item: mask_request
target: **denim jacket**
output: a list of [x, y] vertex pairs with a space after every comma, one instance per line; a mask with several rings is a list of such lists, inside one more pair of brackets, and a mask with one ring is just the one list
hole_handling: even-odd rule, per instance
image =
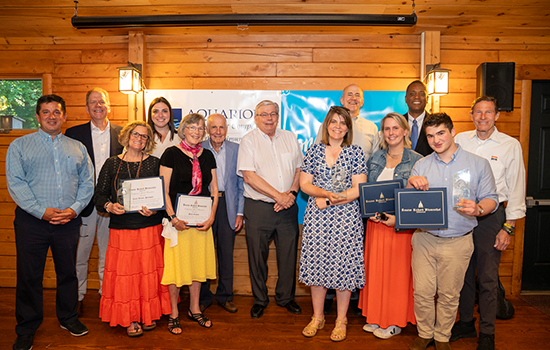
[[[406, 182], [410, 176], [412, 169], [417, 161], [423, 158], [423, 156], [409, 148], [404, 148], [404, 150], [401, 162], [395, 167], [394, 174], [394, 179], [402, 179]], [[372, 155], [367, 162], [368, 173], [367, 178], [367, 182], [375, 182], [384, 169], [386, 165], [387, 148], [384, 150], [379, 150]]]

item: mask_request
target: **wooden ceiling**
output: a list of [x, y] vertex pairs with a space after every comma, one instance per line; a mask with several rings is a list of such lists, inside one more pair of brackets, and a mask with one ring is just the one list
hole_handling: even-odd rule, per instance
[[[540, 37], [542, 42], [548, 42], [550, 35], [550, 0], [417, 0], [414, 6], [419, 19], [415, 27], [284, 27], [250, 26], [247, 32], [253, 34], [347, 34], [351, 32], [359, 34], [418, 34], [425, 31], [440, 31], [442, 35], [464, 36], [519, 37]], [[369, 14], [412, 14], [412, 0], [371, 1], [365, 0], [100, 0], [80, 0], [78, 7], [78, 16], [122, 16], [145, 15], [183, 14], [271, 13], [346, 13]], [[0, 0], [0, 43], [8, 44], [18, 42], [23, 38], [32, 38], [29, 42], [55, 42], [57, 38], [96, 36], [115, 36], [126, 35], [130, 29], [96, 29], [78, 30], [72, 27], [71, 18], [74, 14], [74, 2], [70, 0]], [[141, 30], [148, 34], [229, 34], [243, 34], [234, 26], [228, 27], [135, 28], [131, 30]]]

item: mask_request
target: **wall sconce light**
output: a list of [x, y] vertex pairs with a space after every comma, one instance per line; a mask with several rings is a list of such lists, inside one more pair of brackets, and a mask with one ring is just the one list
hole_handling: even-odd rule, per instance
[[138, 93], [141, 89], [141, 73], [142, 65], [128, 62], [128, 66], [124, 67], [118, 67], [119, 73], [119, 91], [126, 94]]
[[12, 127], [13, 115], [3, 115], [1, 116], [0, 117], [0, 133], [9, 133], [12, 129]]
[[433, 95], [437, 96], [441, 95], [445, 95], [449, 93], [449, 74], [450, 70], [446, 69], [440, 68], [440, 63], [433, 65], [427, 65], [426, 68], [427, 73], [425, 79], [425, 83], [427, 87], [428, 91], [428, 95]]

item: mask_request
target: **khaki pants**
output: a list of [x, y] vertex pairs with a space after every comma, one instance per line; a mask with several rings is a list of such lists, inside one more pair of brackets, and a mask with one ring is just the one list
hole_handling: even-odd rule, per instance
[[[411, 265], [413, 274], [414, 300], [414, 307], [417, 324], [418, 333], [421, 338], [428, 339], [433, 338], [440, 342], [448, 342], [452, 327], [455, 321], [459, 302], [460, 292], [463, 286], [465, 273], [474, 249], [473, 239], [471, 233], [459, 237], [447, 238], [438, 237], [423, 231], [415, 231], [411, 243], [413, 249]], [[437, 314], [434, 298], [438, 294], [437, 305]]]

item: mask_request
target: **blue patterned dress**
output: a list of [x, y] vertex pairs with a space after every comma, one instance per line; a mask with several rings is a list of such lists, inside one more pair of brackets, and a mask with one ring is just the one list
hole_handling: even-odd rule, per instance
[[[309, 286], [319, 286], [341, 290], [353, 290], [364, 287], [363, 223], [361, 218], [359, 204], [357, 200], [342, 205], [330, 206], [322, 211], [317, 208], [314, 197], [310, 197], [306, 208], [303, 225], [299, 280]], [[331, 172], [325, 160], [325, 144], [313, 144], [308, 150], [304, 159], [301, 171], [313, 175], [313, 185], [326, 190], [332, 191], [332, 181]], [[358, 146], [352, 145], [342, 149], [335, 164], [344, 168], [346, 172], [347, 189], [352, 188], [352, 175], [367, 174], [363, 150]]]

